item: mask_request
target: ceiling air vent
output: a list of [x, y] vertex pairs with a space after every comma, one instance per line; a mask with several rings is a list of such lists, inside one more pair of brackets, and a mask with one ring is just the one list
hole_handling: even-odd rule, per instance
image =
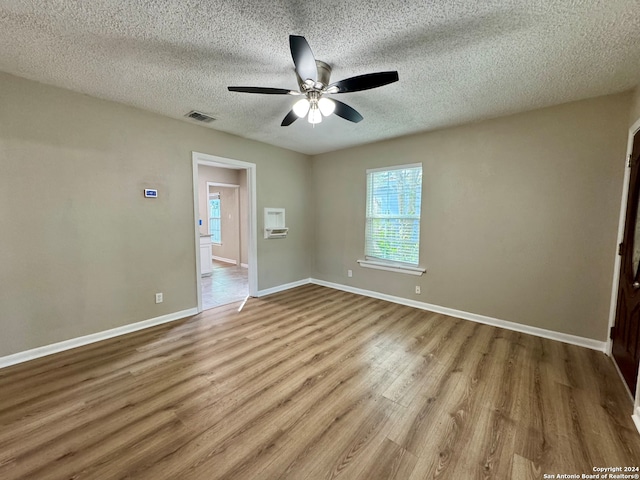
[[194, 110], [185, 115], [185, 117], [201, 122], [208, 123], [212, 122], [216, 119], [204, 113], [197, 111]]

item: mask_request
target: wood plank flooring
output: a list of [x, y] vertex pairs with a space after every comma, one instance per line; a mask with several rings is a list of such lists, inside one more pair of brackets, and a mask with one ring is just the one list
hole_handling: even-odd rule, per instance
[[328, 479], [363, 480], [388, 479], [540, 479], [546, 474], [590, 474], [594, 466], [640, 466], [640, 436], [631, 422], [632, 404], [609, 358], [594, 351], [322, 287], [308, 285], [260, 299], [250, 299], [240, 313], [236, 303], [210, 310], [198, 316], [0, 370], [0, 479], [229, 479]]

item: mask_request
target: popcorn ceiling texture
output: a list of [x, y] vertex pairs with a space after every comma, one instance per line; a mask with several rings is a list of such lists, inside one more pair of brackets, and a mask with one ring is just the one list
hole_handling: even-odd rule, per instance
[[[136, 1], [0, 0], [0, 71], [149, 110], [178, 119], [194, 108], [218, 119], [208, 127], [309, 154], [315, 154], [422, 131], [430, 130], [575, 100], [629, 90], [640, 83], [640, 0], [502, 0], [471, 2], [445, 0], [423, 1], [301, 1], [141, 0]], [[289, 34], [305, 35], [316, 57], [333, 66], [332, 81], [376, 71], [398, 70], [400, 81], [382, 88], [336, 96], [359, 111], [365, 120], [356, 125], [333, 116], [314, 128], [303, 120], [283, 129], [279, 124], [296, 99], [289, 96], [265, 96], [227, 92], [227, 85], [297, 88], [288, 42]]]

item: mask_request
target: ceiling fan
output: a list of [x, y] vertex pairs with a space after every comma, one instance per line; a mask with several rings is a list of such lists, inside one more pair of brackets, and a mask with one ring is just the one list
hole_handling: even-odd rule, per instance
[[304, 96], [294, 104], [292, 109], [283, 119], [281, 126], [288, 126], [298, 119], [307, 116], [309, 123], [316, 124], [321, 122], [323, 116], [328, 116], [334, 113], [340, 117], [355, 123], [359, 122], [364, 118], [356, 110], [344, 103], [328, 97], [327, 95], [361, 91], [386, 85], [398, 81], [399, 77], [397, 71], [389, 71], [366, 74], [348, 78], [334, 83], [329, 83], [332, 68], [324, 62], [316, 60], [308, 43], [303, 36], [289, 35], [290, 47], [300, 91], [279, 88], [257, 87], [229, 86], [228, 90], [234, 92], [279, 95]]

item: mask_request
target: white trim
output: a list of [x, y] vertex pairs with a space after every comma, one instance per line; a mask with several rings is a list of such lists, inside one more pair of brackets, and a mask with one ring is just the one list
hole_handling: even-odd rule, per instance
[[261, 297], [269, 295], [283, 291], [301, 286], [312, 283], [312, 279], [303, 279], [298, 281], [280, 285], [275, 287], [270, 288], [258, 291], [257, 293], [257, 297]]
[[256, 164], [197, 152], [192, 152], [192, 157], [194, 208], [194, 226], [196, 249], [196, 284], [197, 306], [198, 312], [202, 312], [202, 283], [200, 269], [199, 228], [197, 221], [200, 217], [199, 213], [198, 164], [217, 167], [246, 170], [247, 180], [247, 205], [249, 221], [248, 230], [248, 273], [249, 295], [254, 297], [258, 295], [257, 239], [257, 198], [256, 187], [257, 181]]
[[366, 169], [366, 174], [372, 173], [374, 172], [385, 171], [405, 169], [421, 167], [421, 169], [423, 165], [421, 161], [417, 163], [398, 165], [396, 165], [385, 167]]
[[237, 265], [237, 260], [212, 255], [212, 259], [226, 263]]
[[235, 184], [231, 184], [215, 182], [205, 182], [207, 183], [207, 187], [212, 187], [210, 186], [219, 187], [234, 188], [239, 188], [239, 185]]
[[171, 322], [198, 314], [196, 307], [189, 309], [134, 323], [84, 336], [71, 339], [2, 357], [0, 357], [0, 369], [13, 365], [86, 345], [137, 331], [162, 324]]
[[617, 373], [629, 397], [632, 401], [633, 403], [634, 399], [633, 394], [629, 388], [623, 375], [614, 359], [612, 357], [612, 362]]
[[426, 271], [426, 269], [421, 267], [415, 267], [411, 266], [385, 262], [381, 261], [365, 260], [357, 260], [357, 262], [361, 267], [381, 270], [407, 274], [419, 276], [423, 275]]
[[[335, 289], [434, 312], [515, 331], [601, 351], [605, 351], [606, 343], [590, 339], [516, 323], [417, 301], [312, 278], [308, 278], [259, 291], [254, 296], [261, 297], [305, 285], [310, 283]], [[197, 308], [192, 308], [97, 333], [84, 336], [10, 355], [0, 358], [0, 368], [6, 367], [63, 351], [170, 322], [198, 314]], [[636, 406], [634, 420], [640, 431], [640, 406]]]
[[604, 351], [606, 346], [606, 342], [596, 340], [525, 325], [481, 315], [417, 301], [358, 288], [345, 285], [328, 282], [312, 278], [311, 283], [348, 292], [371, 297], [412, 307], [430, 311], [510, 330], [580, 346], [599, 351]]
[[[387, 173], [391, 171], [419, 171], [422, 175], [422, 162], [409, 164], [397, 165], [389, 167], [366, 169], [366, 194], [364, 250], [365, 260], [357, 260], [362, 267], [416, 275], [422, 275], [424, 270], [420, 271], [418, 264], [418, 257], [416, 253], [415, 264], [411, 259], [407, 262], [407, 258], [398, 259], [391, 258], [387, 255], [379, 255], [378, 246], [380, 234], [373, 226], [377, 220], [384, 221], [391, 221], [398, 220], [411, 222], [411, 229], [417, 229], [418, 240], [417, 244], [419, 248], [420, 222], [420, 213], [408, 214], [393, 214], [376, 212], [376, 195], [374, 186], [376, 173]], [[396, 246], [401, 256], [410, 255], [411, 248], [417, 245], [407, 245], [407, 239], [400, 238], [399, 231], [389, 235], [385, 235], [386, 240]], [[412, 203], [417, 200], [419, 208], [421, 198], [413, 198]], [[385, 184], [383, 191], [394, 187]], [[422, 186], [422, 178], [419, 182]]]

